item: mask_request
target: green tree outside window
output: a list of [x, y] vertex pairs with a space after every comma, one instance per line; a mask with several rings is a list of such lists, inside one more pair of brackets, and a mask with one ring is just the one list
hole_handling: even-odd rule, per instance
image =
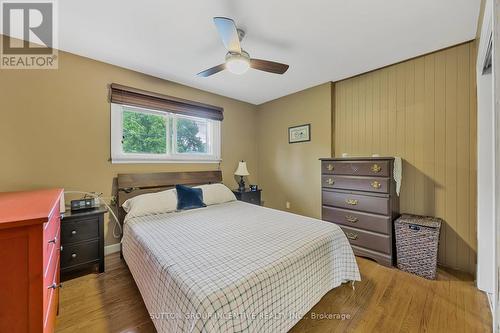
[[[122, 148], [124, 153], [165, 154], [170, 150], [167, 146], [167, 137], [171, 137], [172, 129], [172, 118], [150, 113], [123, 110], [123, 131]], [[202, 122], [186, 118], [178, 117], [175, 122], [177, 138], [175, 138], [177, 146], [177, 153], [207, 153], [207, 124]]]
[[159, 115], [127, 111], [123, 111], [123, 138], [122, 145], [124, 153], [138, 153], [161, 154], [165, 154], [167, 150], [166, 147], [166, 136], [167, 130], [165, 118]]
[[207, 146], [206, 142], [203, 142], [202, 138], [198, 136], [199, 132], [200, 132], [198, 124], [196, 121], [189, 119], [182, 118], [178, 118], [176, 122], [177, 126], [177, 153], [207, 153]]

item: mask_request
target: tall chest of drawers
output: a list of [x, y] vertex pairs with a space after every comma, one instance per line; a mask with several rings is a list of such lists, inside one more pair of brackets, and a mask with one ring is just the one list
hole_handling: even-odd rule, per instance
[[394, 158], [381, 158], [341, 158], [321, 159], [322, 203], [322, 220], [338, 224], [347, 236], [355, 254], [361, 256], [370, 258], [385, 266], [392, 266], [395, 262], [395, 254], [393, 234], [393, 220], [399, 216], [399, 199], [396, 193], [396, 185], [393, 178]]
[[0, 332], [14, 332], [18, 333], [31, 332], [49, 333], [54, 331], [59, 295], [60, 220], [60, 202], [62, 194], [62, 189], [52, 189], [27, 192], [0, 193], [0, 264], [2, 268], [0, 276]]

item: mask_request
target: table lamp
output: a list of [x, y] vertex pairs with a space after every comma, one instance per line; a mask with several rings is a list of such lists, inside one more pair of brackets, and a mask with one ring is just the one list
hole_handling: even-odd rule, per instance
[[246, 162], [244, 161], [240, 161], [237, 169], [234, 174], [237, 176], [240, 176], [239, 187], [239, 191], [242, 192], [246, 189], [245, 188], [244, 176], [248, 176], [249, 174], [248, 170], [247, 169]]

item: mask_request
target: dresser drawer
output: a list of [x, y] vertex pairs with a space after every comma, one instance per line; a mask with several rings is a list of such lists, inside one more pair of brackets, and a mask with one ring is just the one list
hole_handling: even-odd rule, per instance
[[350, 210], [343, 209], [325, 206], [322, 207], [322, 219], [326, 221], [370, 231], [376, 232], [389, 235], [392, 233], [392, 228], [391, 217], [372, 214], [357, 212]]
[[53, 242], [56, 237], [56, 233], [58, 233], [60, 228], [60, 216], [58, 213], [54, 213], [50, 218], [48, 222], [44, 223], [43, 228], [44, 228], [43, 235], [43, 241], [45, 247], [49, 242]]
[[360, 191], [365, 191], [381, 193], [388, 193], [390, 185], [390, 178], [363, 177], [351, 176], [345, 176], [323, 175], [322, 180], [323, 187], [337, 189], [342, 189]]
[[[50, 317], [52, 309], [51, 303], [54, 301], [53, 296], [53, 292], [59, 288], [51, 288], [52, 285], [59, 285], [59, 262], [60, 264], [59, 257], [59, 251], [56, 251], [57, 255], [52, 257], [48, 267], [48, 274], [44, 277], [43, 290], [44, 295], [43, 296], [43, 307], [44, 311], [43, 313], [44, 323], [44, 327], [47, 322], [48, 317]], [[55, 311], [53, 314], [55, 318]]]
[[55, 325], [57, 312], [57, 308], [59, 300], [59, 288], [55, 289], [51, 289], [50, 291], [48, 308], [46, 313], [44, 313], [44, 326], [43, 333], [53, 333], [55, 329]]
[[[43, 333], [53, 333], [54, 331], [57, 312], [57, 308], [59, 300], [59, 257], [57, 257], [54, 274], [52, 280], [44, 285], [44, 299], [43, 328], [44, 326]], [[55, 288], [48, 288], [52, 285], [58, 286]]]
[[391, 165], [389, 160], [376, 160], [372, 161], [322, 161], [322, 174], [348, 175], [367, 176], [390, 177], [390, 165]]
[[43, 244], [44, 248], [43, 255], [43, 265], [44, 279], [48, 276], [54, 268], [56, 257], [59, 257], [60, 251], [60, 229], [58, 229], [52, 239], [48, 241]]
[[370, 258], [374, 260], [378, 263], [385, 266], [390, 267], [394, 264], [393, 263], [392, 254], [387, 254], [375, 251], [369, 250], [369, 249], [352, 245], [352, 247], [353, 251], [356, 256], [360, 256]]
[[64, 245], [71, 243], [93, 239], [99, 238], [99, 228], [98, 217], [94, 216], [95, 217], [90, 217], [76, 221], [67, 221], [63, 222], [61, 226], [62, 230], [62, 241]]
[[340, 226], [343, 231], [351, 244], [357, 246], [369, 249], [387, 254], [391, 254], [391, 236], [379, 234], [350, 227]]
[[364, 195], [322, 190], [323, 203], [324, 205], [347, 209], [349, 209], [384, 215], [390, 215], [390, 199], [387, 197], [380, 197]]
[[251, 191], [246, 190], [248, 191], [241, 192], [237, 190], [233, 190], [233, 193], [237, 199], [238, 200], [249, 203], [257, 205], [261, 205], [261, 190]]
[[242, 195], [242, 200], [248, 203], [259, 205], [261, 204], [260, 193], [261, 192], [255, 192], [255, 194], [253, 193], [249, 194], [245, 193], [246, 194]]
[[90, 241], [71, 245], [65, 245], [61, 253], [61, 269], [69, 268], [77, 265], [84, 264], [94, 261], [98, 261], [100, 257], [99, 256], [99, 240]]

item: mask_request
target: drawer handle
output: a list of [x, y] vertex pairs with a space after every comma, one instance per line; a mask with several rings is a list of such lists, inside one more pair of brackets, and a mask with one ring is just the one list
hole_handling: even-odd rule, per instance
[[333, 179], [329, 178], [326, 180], [326, 183], [329, 185], [333, 185], [335, 182]]
[[381, 184], [381, 183], [377, 181], [372, 181], [370, 185], [375, 189], [380, 189], [382, 185]]
[[332, 164], [328, 164], [327, 166], [327, 170], [329, 171], [333, 171], [334, 170], [334, 166]]
[[77, 257], [77, 254], [76, 253], [72, 253], [71, 257], [73, 258], [73, 259]]
[[350, 215], [346, 215], [345, 218], [348, 222], [354, 223], [358, 222], [358, 218], [355, 217]]
[[54, 283], [52, 285], [48, 286], [48, 289], [53, 289], [62, 288], [63, 286], [63, 284], [61, 283], [58, 284]]
[[76, 235], [77, 231], [76, 230], [72, 230], [71, 233], [72, 235]]
[[57, 240], [57, 237], [56, 237], [53, 239], [48, 241], [49, 245], [51, 242], [52, 244], [56, 244]]
[[379, 173], [382, 169], [378, 164], [373, 164], [371, 168], [371, 171], [375, 173]]
[[346, 204], [351, 205], [356, 205], [358, 204], [358, 200], [354, 199], [346, 199]]
[[347, 232], [346, 235], [348, 239], [352, 240], [356, 240], [358, 239], [358, 235], [355, 233], [353, 233]]

